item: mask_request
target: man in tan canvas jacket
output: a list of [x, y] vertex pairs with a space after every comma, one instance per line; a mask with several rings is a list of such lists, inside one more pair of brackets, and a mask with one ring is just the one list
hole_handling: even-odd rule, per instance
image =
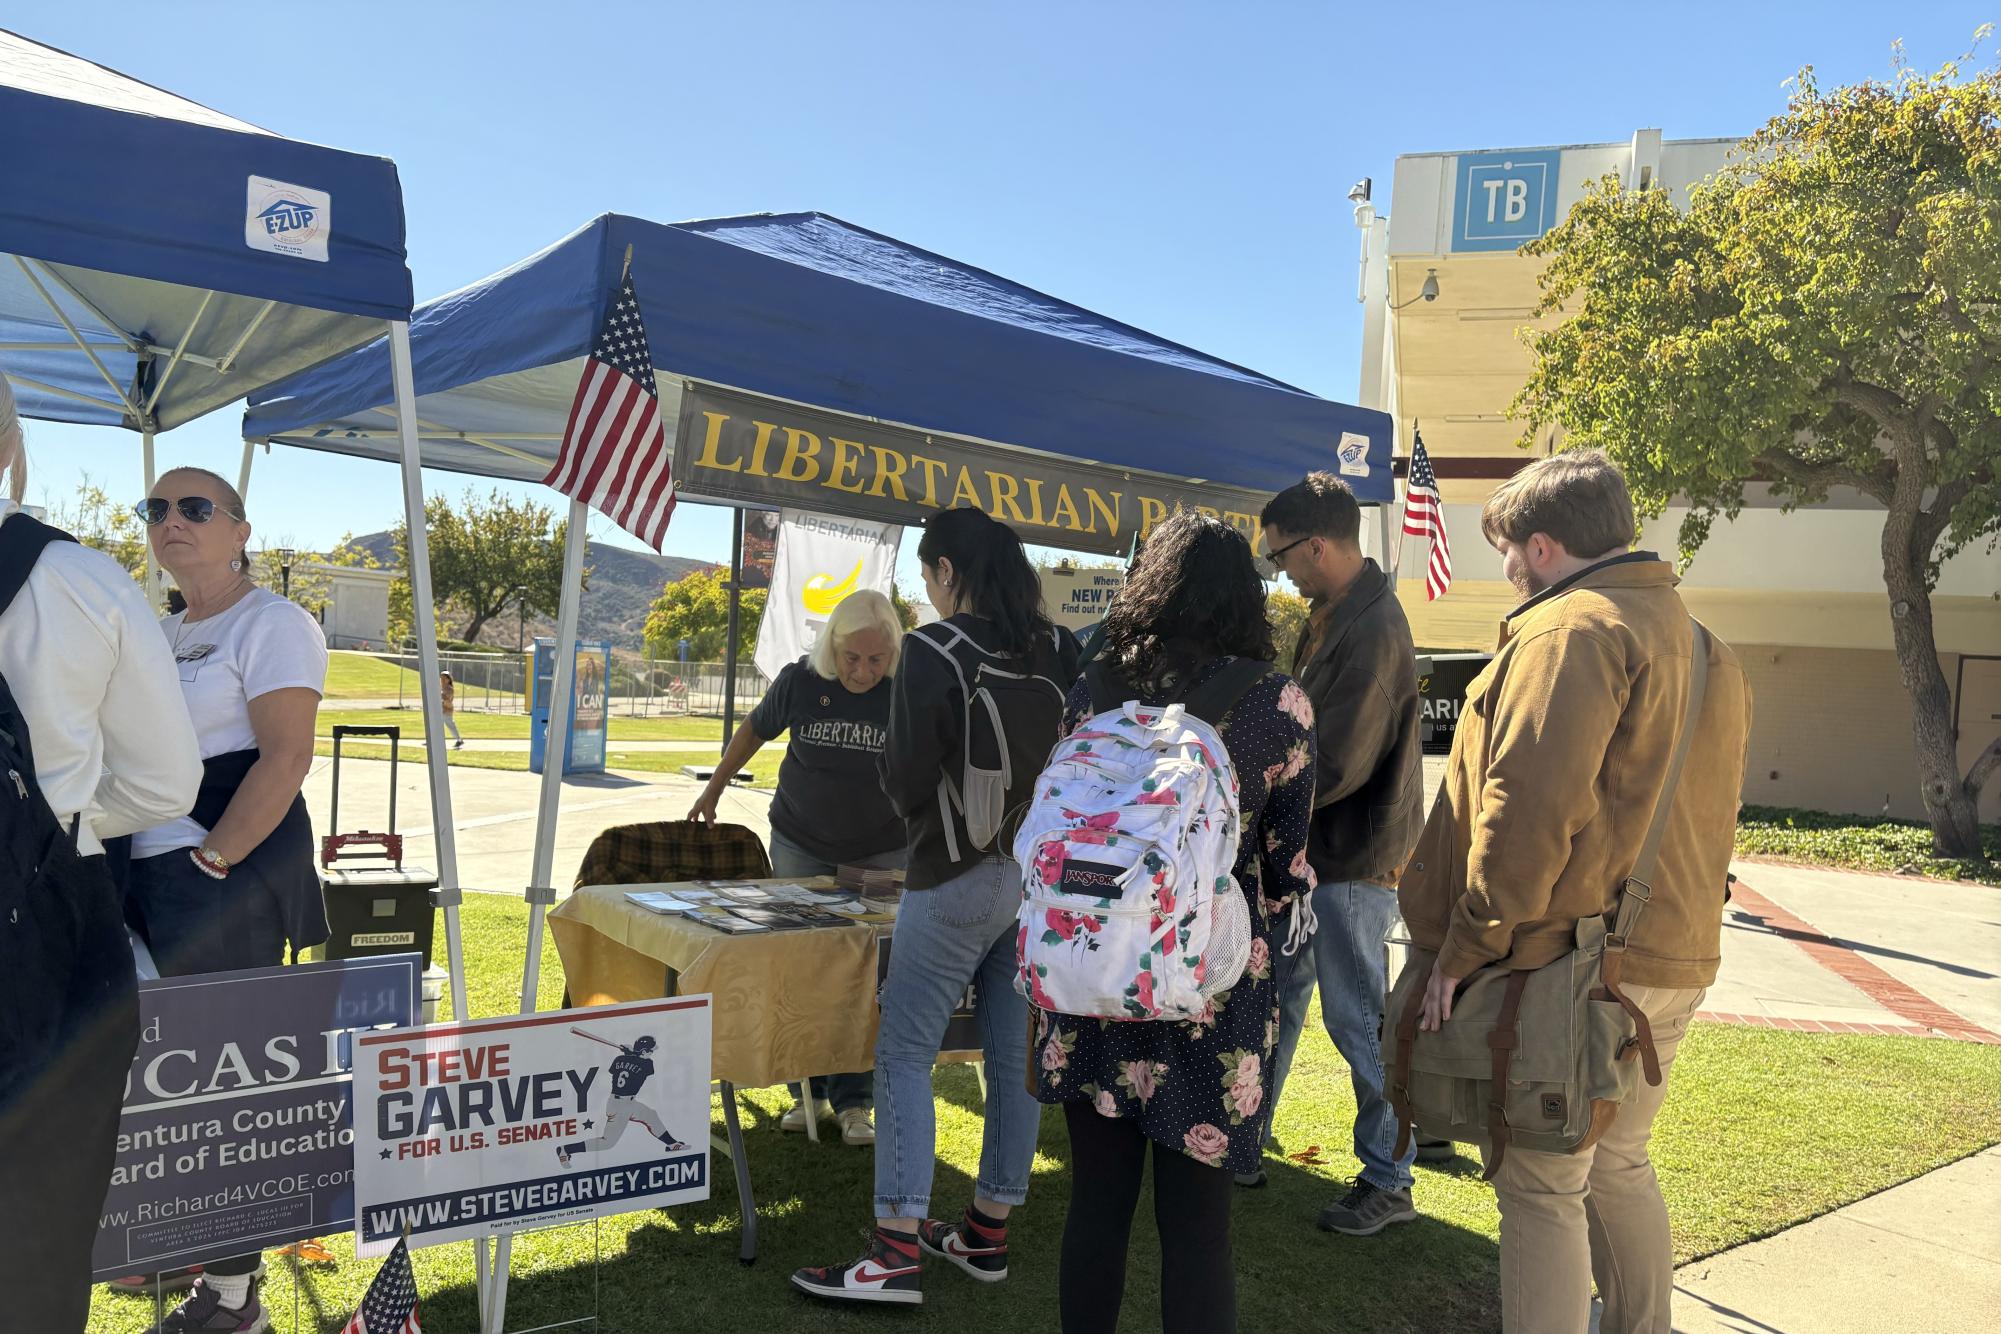
[[[1608, 912], [1638, 858], [1686, 708], [1694, 632], [1671, 567], [1652, 553], [1627, 551], [1636, 536], [1632, 502], [1623, 478], [1601, 452], [1581, 450], [1538, 461], [1502, 485], [1485, 506], [1481, 525], [1524, 601], [1504, 620], [1497, 657], [1468, 688], [1445, 779], [1400, 886], [1400, 908], [1416, 945], [1439, 953], [1424, 1001], [1424, 1028], [1448, 1016], [1456, 985], [1481, 966], [1534, 969], [1568, 952], [1577, 920]], [[1503, 1328], [1536, 1334], [1585, 1334], [1594, 1276], [1604, 1302], [1604, 1334], [1669, 1334], [1672, 1264], [1667, 1214], [1648, 1155], [1650, 1128], [1667, 1092], [1666, 1070], [1719, 963], [1720, 927], [1751, 712], [1750, 691], [1733, 651], [1711, 636], [1707, 690], [1662, 846], [1651, 899], [1633, 933], [1624, 988], [1651, 1020], [1664, 1080], [1655, 1088], [1642, 1081], [1601, 1141], [1577, 1156], [1510, 1148], [1495, 1178], [1500, 1213]]]

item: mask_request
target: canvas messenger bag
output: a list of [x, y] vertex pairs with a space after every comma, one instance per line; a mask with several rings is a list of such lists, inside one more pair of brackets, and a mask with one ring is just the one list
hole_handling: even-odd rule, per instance
[[1647, 1016], [1620, 989], [1626, 946], [1648, 901], [1667, 821], [1705, 694], [1710, 638], [1700, 623], [1694, 625], [1687, 705], [1658, 802], [1637, 862], [1623, 885], [1609, 930], [1604, 915], [1578, 921], [1572, 951], [1538, 970], [1511, 970], [1504, 960], [1478, 970], [1462, 983], [1449, 1017], [1437, 1031], [1419, 1031], [1426, 985], [1437, 959], [1433, 951], [1413, 950], [1392, 990], [1388, 1012], [1397, 1022], [1389, 1098], [1399, 1120], [1398, 1157], [1407, 1151], [1412, 1135], [1487, 1145], [1485, 1179], [1492, 1180], [1509, 1144], [1550, 1153], [1577, 1153], [1593, 1145], [1607, 1130], [1641, 1074], [1657, 1087], [1661, 1073]]

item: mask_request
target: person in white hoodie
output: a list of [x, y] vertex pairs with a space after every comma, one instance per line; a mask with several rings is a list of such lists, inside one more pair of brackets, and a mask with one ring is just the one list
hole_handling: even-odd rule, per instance
[[203, 769], [171, 655], [137, 583], [118, 563], [21, 513], [26, 475], [25, 445], [12, 391], [0, 374], [0, 464], [10, 476], [6, 499], [0, 499], [0, 758], [0, 992], [0, 1217], [11, 1221], [9, 1264], [20, 1280], [9, 1286], [9, 1326], [40, 1331], [82, 1331], [88, 1316], [92, 1248], [112, 1167], [124, 1085], [139, 1033], [135, 964], [103, 843], [185, 814], [194, 804]]

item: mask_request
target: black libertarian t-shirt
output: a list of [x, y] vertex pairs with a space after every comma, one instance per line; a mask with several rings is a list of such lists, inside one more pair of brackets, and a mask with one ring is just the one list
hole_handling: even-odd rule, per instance
[[852, 692], [838, 680], [823, 680], [802, 660], [785, 667], [748, 720], [757, 734], [768, 740], [791, 730], [771, 810], [772, 829], [815, 856], [836, 865], [900, 849], [905, 845], [904, 825], [881, 790], [876, 764], [885, 744], [892, 683], [886, 677], [865, 694]]

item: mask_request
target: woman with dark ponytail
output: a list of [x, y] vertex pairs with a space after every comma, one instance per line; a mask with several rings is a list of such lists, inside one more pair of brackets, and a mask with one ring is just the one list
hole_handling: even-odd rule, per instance
[[[908, 634], [895, 682], [881, 772], [883, 790], [905, 822], [909, 847], [907, 884], [894, 933], [876, 1050], [876, 1224], [866, 1254], [850, 1264], [797, 1270], [792, 1280], [808, 1293], [836, 1300], [919, 1305], [921, 1254], [945, 1260], [985, 1283], [1006, 1278], [1007, 1215], [1026, 1198], [1041, 1112], [1025, 1081], [1027, 1006], [1014, 987], [1016, 921], [1022, 899], [1021, 872], [1009, 855], [1014, 827], [1059, 732], [1065, 695], [1076, 675], [1079, 652], [1074, 635], [1053, 625], [1042, 607], [1039, 580], [1015, 531], [978, 510], [955, 508], [929, 521], [918, 548], [928, 598], [941, 619]], [[977, 988], [986, 1066], [986, 1131], [973, 1200], [961, 1219], [944, 1223], [928, 1216], [936, 1151], [931, 1071], [952, 1013], [970, 985]]]

